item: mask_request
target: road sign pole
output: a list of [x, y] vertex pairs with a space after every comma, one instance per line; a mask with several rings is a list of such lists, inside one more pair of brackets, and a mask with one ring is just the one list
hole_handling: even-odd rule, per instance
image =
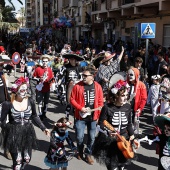
[[145, 59], [145, 75], [147, 75], [147, 69], [148, 55], [148, 49], [149, 39], [146, 39], [146, 46]]
[[16, 65], [14, 65], [14, 76], [16, 79]]

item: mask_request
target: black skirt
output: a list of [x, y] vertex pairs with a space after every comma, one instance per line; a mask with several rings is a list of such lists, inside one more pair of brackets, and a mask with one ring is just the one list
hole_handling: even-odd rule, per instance
[[112, 138], [100, 132], [99, 133], [95, 140], [93, 148], [93, 155], [97, 162], [104, 165], [108, 166], [112, 165], [111, 166], [115, 167], [119, 166], [123, 166], [129, 164], [129, 161], [125, 158], [123, 154], [119, 149], [117, 145], [117, 142], [115, 138]]
[[3, 148], [6, 150], [10, 150], [8, 151], [13, 152], [15, 153], [19, 151], [21, 151], [21, 152], [27, 149], [29, 149], [27, 150], [37, 149], [37, 143], [35, 131], [33, 126], [32, 123], [27, 123], [23, 125], [19, 124], [14, 124], [8, 123], [3, 129]]

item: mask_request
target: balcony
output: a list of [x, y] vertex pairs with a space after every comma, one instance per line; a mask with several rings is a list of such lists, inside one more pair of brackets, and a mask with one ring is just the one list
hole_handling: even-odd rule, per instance
[[78, 0], [70, 0], [69, 5], [71, 7], [77, 7], [78, 5]]

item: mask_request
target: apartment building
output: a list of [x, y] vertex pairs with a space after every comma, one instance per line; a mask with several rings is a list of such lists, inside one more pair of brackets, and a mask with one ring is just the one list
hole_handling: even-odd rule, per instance
[[26, 26], [29, 28], [35, 28], [37, 26], [50, 26], [54, 17], [54, 13], [57, 9], [57, 2], [59, 1], [53, 0], [26, 0], [25, 4], [26, 18]]
[[66, 37], [67, 37], [69, 42], [74, 39], [80, 40], [80, 37], [88, 37], [92, 36], [94, 39], [98, 39], [101, 43], [101, 45], [104, 41], [108, 41], [115, 42], [120, 36], [123, 41], [131, 40], [136, 46], [140, 40], [139, 32], [140, 28], [140, 23], [156, 23], [156, 37], [152, 40], [154, 43], [161, 44], [166, 47], [170, 47], [170, 1], [168, 0], [61, 0], [26, 0], [26, 23], [27, 27], [33, 28], [37, 26], [47, 25], [51, 25], [54, 17], [67, 16], [75, 19], [75, 23], [73, 27], [69, 28], [65, 28]]
[[170, 46], [170, 0], [63, 0], [63, 13], [71, 16], [75, 17], [76, 23], [73, 28], [67, 28], [67, 33], [68, 41], [72, 39], [76, 39], [78, 40], [80, 36], [91, 36], [96, 39], [100, 39], [100, 42], [108, 41], [109, 40], [113, 42], [117, 40], [120, 36], [122, 40], [128, 41], [126, 40], [132, 40], [136, 45], [140, 39], [139, 32], [140, 28], [139, 27], [139, 23], [156, 23], [156, 37], [152, 40], [154, 43], [161, 44], [166, 47]]

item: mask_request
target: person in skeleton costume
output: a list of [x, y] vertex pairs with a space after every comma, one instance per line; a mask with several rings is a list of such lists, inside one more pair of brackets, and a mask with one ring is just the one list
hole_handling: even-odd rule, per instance
[[66, 152], [64, 144], [65, 139], [66, 140], [72, 151], [76, 152], [77, 149], [74, 144], [70, 136], [69, 137], [69, 133], [67, 129], [67, 127], [72, 123], [65, 118], [60, 118], [54, 125], [53, 129], [51, 132], [50, 142], [50, 146], [48, 150], [47, 156], [45, 157], [44, 162], [47, 166], [51, 168], [50, 170], [59, 170], [60, 167], [61, 169], [62, 170], [67, 170], [68, 162], [67, 158], [66, 157]]
[[20, 77], [13, 84], [11, 90], [13, 92], [11, 98], [11, 102], [6, 100], [3, 104], [2, 109], [1, 122], [4, 122], [8, 114], [9, 118], [9, 122], [7, 124], [3, 123], [2, 124], [4, 130], [3, 134], [4, 138], [3, 143], [3, 148], [9, 151], [12, 157], [13, 163], [13, 170], [19, 170], [24, 169], [25, 165], [30, 162], [32, 153], [32, 148], [36, 148], [37, 146], [35, 130], [34, 129], [31, 120], [33, 120], [40, 128], [43, 131], [48, 135], [50, 134], [49, 130], [47, 129], [41, 121], [36, 112], [36, 108], [33, 100], [32, 99], [27, 97], [27, 92], [29, 81], [28, 83], [28, 78]]
[[[101, 87], [98, 83], [94, 81], [94, 75], [96, 71], [93, 66], [88, 66], [83, 72], [82, 77], [83, 75], [83, 80], [76, 84], [73, 88], [71, 94], [70, 102], [71, 104], [75, 109], [74, 113], [75, 123], [76, 135], [77, 141], [78, 153], [77, 157], [79, 160], [83, 159], [83, 154], [85, 154], [86, 160], [88, 164], [92, 165], [94, 162], [91, 156], [92, 154], [92, 149], [95, 138], [96, 130], [96, 125], [99, 118], [100, 112], [100, 110], [103, 105], [103, 92]], [[84, 149], [84, 133], [86, 126], [88, 135], [87, 144], [87, 145], [84, 151], [83, 147]]]
[[[123, 170], [127, 164], [128, 161], [124, 156], [121, 150], [120, 151], [117, 145], [116, 134], [117, 133], [118, 133], [122, 136], [123, 136], [128, 140], [133, 141], [134, 139], [134, 132], [132, 124], [132, 116], [131, 107], [129, 103], [127, 103], [128, 94], [128, 90], [129, 86], [127, 82], [122, 80], [119, 80], [114, 84], [109, 92], [108, 91], [110, 103], [107, 104], [102, 108], [98, 123], [100, 127], [100, 129], [98, 135], [95, 140], [93, 148], [93, 155], [97, 162], [101, 163], [99, 164], [104, 164], [107, 168], [107, 170]], [[105, 127], [103, 123], [105, 120], [108, 122], [115, 128], [116, 132], [114, 133], [110, 131], [107, 127]], [[139, 148], [139, 145], [137, 141], [136, 141], [138, 145], [137, 145]]]
[[48, 67], [48, 64], [50, 60], [50, 56], [48, 55], [42, 55], [41, 59], [43, 64], [43, 66], [37, 67], [34, 72], [33, 74], [33, 78], [38, 80], [38, 85], [36, 86], [37, 92], [37, 96], [38, 110], [40, 118], [43, 122], [44, 118], [47, 118], [46, 115], [47, 110], [49, 101], [50, 93], [50, 86], [52, 79], [53, 81], [54, 76], [50, 67]]
[[157, 143], [159, 147], [159, 151], [158, 155], [159, 153], [158, 166], [158, 170], [169, 170], [170, 166], [170, 113], [164, 113], [166, 114], [161, 114], [156, 116], [155, 118], [155, 122], [158, 127], [160, 128], [162, 133], [158, 135], [157, 135], [159, 140], [156, 141], [158, 141]]
[[160, 75], [154, 75], [151, 77], [153, 81], [153, 83], [150, 88], [149, 91], [147, 100], [147, 104], [151, 104], [152, 113], [153, 117], [153, 123], [154, 121], [155, 116], [158, 114], [158, 108], [160, 104], [159, 102], [160, 92], [159, 94], [160, 84]]
[[66, 113], [66, 117], [69, 118], [69, 115], [71, 111], [70, 99], [71, 91], [74, 85], [78, 82], [79, 82], [80, 78], [81, 78], [80, 73], [81, 73], [83, 69], [79, 66], [77, 62], [80, 61], [84, 60], [85, 59], [80, 56], [76, 54], [66, 54], [62, 56], [70, 61], [69, 62], [65, 67], [66, 68], [64, 72], [65, 78], [66, 88], [66, 92], [67, 104], [65, 112]]
[[137, 68], [131, 67], [128, 71], [127, 80], [130, 86], [129, 97], [130, 98], [129, 100], [131, 104], [132, 112], [132, 121], [134, 122], [135, 130], [136, 128], [136, 118], [139, 119], [139, 117], [146, 103], [147, 99], [147, 92], [145, 84], [143, 82], [139, 81], [139, 70]]

